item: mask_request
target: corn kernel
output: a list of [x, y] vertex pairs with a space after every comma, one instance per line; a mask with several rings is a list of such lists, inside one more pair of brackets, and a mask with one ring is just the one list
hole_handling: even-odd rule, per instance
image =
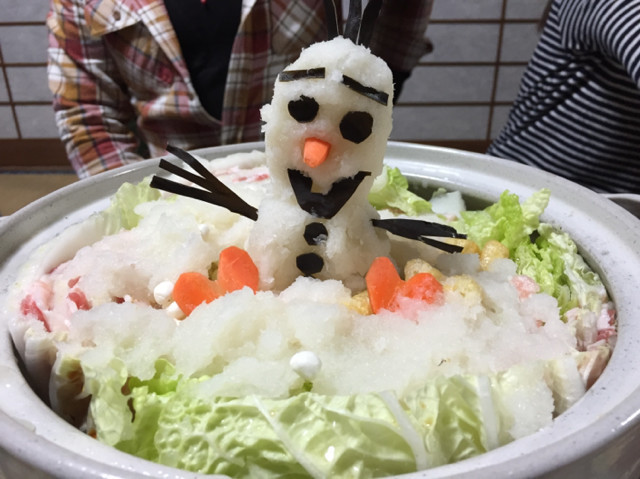
[[469, 275], [457, 275], [448, 278], [443, 284], [443, 286], [445, 293], [455, 293], [461, 296], [464, 302], [469, 306], [480, 304], [483, 298], [483, 291], [480, 285]]
[[409, 260], [405, 265], [404, 270], [404, 277], [406, 281], [418, 273], [429, 273], [433, 275], [438, 281], [442, 282], [445, 278], [443, 273], [429, 263], [419, 258]]
[[353, 296], [350, 300], [346, 305], [349, 308], [362, 315], [369, 315], [373, 314], [369, 298], [368, 292], [365, 290]]
[[463, 247], [461, 254], [479, 254], [481, 250], [478, 245], [474, 241], [466, 239], [460, 238], [448, 238], [443, 241], [451, 244]]
[[500, 258], [509, 258], [509, 249], [504, 245], [498, 241], [494, 240], [490, 240], [485, 244], [480, 253], [480, 264], [483, 270], [486, 270], [493, 261]]

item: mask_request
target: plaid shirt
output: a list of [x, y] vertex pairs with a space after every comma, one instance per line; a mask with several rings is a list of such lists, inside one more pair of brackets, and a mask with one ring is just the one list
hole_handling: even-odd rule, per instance
[[[71, 163], [79, 176], [84, 177], [140, 160], [140, 140], [147, 144], [153, 157], [165, 154], [164, 146], [168, 143], [187, 149], [257, 140], [261, 139], [260, 108], [271, 99], [273, 85], [279, 72], [297, 58], [302, 48], [326, 38], [323, 0], [244, 0], [240, 27], [233, 45], [221, 119], [212, 118], [202, 107], [190, 78], [177, 38], [162, 0], [52, 0], [47, 22], [49, 30], [49, 85], [52, 92], [57, 124]], [[432, 0], [405, 0], [386, 13], [383, 5], [382, 20], [372, 40], [372, 50], [387, 61], [393, 70], [410, 71], [425, 52], [424, 32], [428, 21]]]

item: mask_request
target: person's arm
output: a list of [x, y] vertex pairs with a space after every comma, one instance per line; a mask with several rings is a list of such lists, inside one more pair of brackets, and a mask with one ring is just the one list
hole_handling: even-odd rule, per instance
[[79, 177], [84, 177], [117, 167], [140, 158], [135, 152], [138, 145], [135, 136], [127, 125], [135, 121], [135, 115], [128, 96], [126, 86], [121, 82], [115, 65], [108, 55], [102, 38], [90, 36], [85, 20], [84, 2], [73, 0], [52, 0], [51, 7], [47, 20], [49, 31], [48, 66], [49, 86], [53, 94], [53, 104], [60, 137], [66, 148], [69, 159]]
[[433, 0], [384, 0], [375, 28], [371, 44], [371, 51], [385, 60], [393, 72], [394, 78], [396, 100], [404, 82], [409, 76], [421, 57], [431, 50], [431, 46], [425, 35], [426, 29], [430, 18]]
[[633, 82], [640, 88], [640, 0], [606, 0], [598, 2], [586, 1], [568, 2], [559, 6], [560, 19], [563, 31], [563, 37], [566, 47], [571, 48], [596, 51], [620, 63], [626, 70]]

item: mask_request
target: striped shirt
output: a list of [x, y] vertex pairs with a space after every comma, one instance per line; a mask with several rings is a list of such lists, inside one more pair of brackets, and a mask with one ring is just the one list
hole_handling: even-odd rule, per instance
[[[151, 156], [164, 156], [166, 143], [187, 149], [258, 140], [262, 138], [260, 108], [270, 101], [274, 82], [278, 73], [297, 58], [302, 48], [326, 38], [323, 0], [243, 0], [240, 26], [233, 44], [220, 118], [214, 118], [203, 108], [192, 82], [176, 35], [162, 0], [51, 0], [51, 8], [46, 21], [49, 29], [48, 71], [58, 129], [71, 163], [79, 176], [84, 177], [140, 160], [140, 144], [147, 144]], [[392, 69], [410, 71], [427, 49], [424, 36], [433, 0], [403, 0], [401, 8], [390, 8], [391, 0], [385, 0], [381, 14], [389, 16], [376, 29], [372, 43], [372, 51], [385, 59]], [[394, 25], [404, 25], [398, 31]]]
[[520, 89], [505, 127], [487, 151], [491, 155], [514, 160], [546, 170], [599, 192], [620, 193], [627, 192], [640, 193], [640, 0], [555, 0], [537, 46], [521, 81]]

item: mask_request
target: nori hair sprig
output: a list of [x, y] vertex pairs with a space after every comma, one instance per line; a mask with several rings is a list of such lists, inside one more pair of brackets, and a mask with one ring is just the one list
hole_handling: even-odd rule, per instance
[[330, 40], [340, 35], [340, 24], [337, 7], [333, 0], [324, 0], [325, 13], [326, 17], [328, 40]]
[[382, 4], [382, 0], [370, 0], [365, 9], [362, 15], [362, 19], [358, 39], [358, 43], [365, 46], [368, 46], [373, 35], [375, 24], [379, 14]]
[[179, 195], [207, 202], [227, 209], [253, 220], [257, 220], [257, 209], [247, 203], [234, 192], [225, 185], [208, 170], [193, 156], [187, 152], [175, 146], [167, 145], [167, 151], [184, 161], [198, 174], [197, 175], [161, 158], [159, 167], [166, 171], [189, 181], [205, 189], [202, 189], [176, 182], [160, 176], [154, 175], [149, 186]]
[[[349, 9], [343, 36], [358, 44], [368, 46], [371, 40], [376, 22], [382, 5], [382, 0], [370, 0], [363, 12], [361, 0], [352, 0], [349, 5]], [[324, 0], [328, 37], [329, 41], [330, 40], [341, 34], [340, 29], [340, 24], [337, 7], [334, 0]]]

